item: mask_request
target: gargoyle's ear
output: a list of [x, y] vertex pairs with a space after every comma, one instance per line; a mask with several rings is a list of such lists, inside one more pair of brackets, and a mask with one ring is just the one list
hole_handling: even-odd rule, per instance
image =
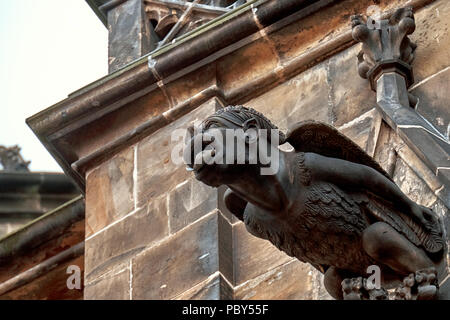
[[258, 125], [256, 120], [255, 118], [251, 118], [244, 122], [243, 126], [243, 130], [246, 131], [251, 128], [252, 129], [258, 129]]

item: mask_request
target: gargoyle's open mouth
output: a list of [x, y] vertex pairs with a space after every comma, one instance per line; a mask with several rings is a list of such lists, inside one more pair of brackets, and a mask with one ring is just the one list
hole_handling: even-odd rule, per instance
[[198, 179], [204, 170], [204, 169], [211, 165], [213, 162], [216, 152], [215, 148], [211, 144], [213, 138], [209, 136], [208, 137], [210, 141], [203, 140], [201, 143], [202, 150], [196, 153], [194, 147], [195, 146], [194, 139], [199, 139], [203, 137], [198, 136], [190, 140], [185, 150], [184, 157], [185, 162], [187, 167], [186, 168], [187, 171], [192, 171]]
[[193, 170], [196, 176], [197, 176], [206, 168], [210, 165], [209, 162], [211, 162], [213, 159], [216, 153], [214, 149], [205, 149], [198, 153], [195, 157], [194, 163], [192, 167]]

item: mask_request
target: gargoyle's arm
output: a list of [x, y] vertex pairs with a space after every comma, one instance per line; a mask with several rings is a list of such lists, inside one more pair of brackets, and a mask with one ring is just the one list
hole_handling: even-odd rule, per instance
[[379, 172], [372, 168], [367, 166], [339, 159], [326, 157], [313, 153], [306, 153], [306, 166], [310, 168], [313, 179], [330, 182], [340, 187], [365, 190], [393, 203], [398, 209], [419, 219], [419, 221], [424, 222], [423, 214], [418, 205], [412, 201], [400, 190], [398, 186]]

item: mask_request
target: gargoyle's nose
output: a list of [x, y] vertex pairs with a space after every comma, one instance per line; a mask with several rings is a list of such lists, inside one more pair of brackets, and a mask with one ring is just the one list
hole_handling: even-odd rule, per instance
[[203, 151], [205, 147], [214, 141], [214, 136], [207, 133], [204, 133], [196, 135], [192, 138], [187, 141], [185, 147], [183, 155], [183, 159], [188, 168], [192, 169], [194, 166], [194, 160], [197, 154]]

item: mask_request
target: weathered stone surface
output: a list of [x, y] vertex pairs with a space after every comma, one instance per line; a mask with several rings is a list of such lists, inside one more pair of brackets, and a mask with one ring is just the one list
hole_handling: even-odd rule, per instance
[[448, 174], [448, 170], [441, 170], [437, 168], [449, 168], [450, 150], [450, 144], [438, 137], [430, 133], [426, 130], [422, 128], [410, 127], [399, 129], [399, 135], [405, 139], [408, 143], [408, 146], [429, 166], [432, 171], [436, 172], [443, 184], [450, 185], [450, 174]]
[[114, 272], [104, 277], [93, 283], [86, 285], [84, 292], [84, 300], [130, 300], [130, 268], [125, 268], [125, 269]]
[[[9, 261], [0, 265], [0, 283], [1, 283], [43, 262], [49, 258], [54, 256], [83, 241], [84, 241], [84, 228], [85, 222], [84, 219], [73, 224], [61, 234], [54, 238], [31, 249], [21, 253], [20, 255], [15, 255], [13, 259], [8, 259]], [[84, 271], [84, 259], [80, 266]]]
[[416, 110], [435, 126], [442, 134], [444, 136], [448, 139], [450, 131], [450, 98], [448, 92], [448, 88], [450, 88], [450, 69], [445, 69], [447, 70], [441, 73], [423, 83], [413, 90], [412, 89], [412, 94], [419, 98], [419, 103]]
[[77, 289], [69, 290], [67, 287], [67, 280], [69, 276], [66, 271], [69, 265], [74, 265], [79, 266], [81, 270], [81, 277], [83, 277], [83, 266], [84, 260], [83, 256], [81, 256], [64, 263], [52, 270], [28, 283], [21, 286], [0, 296], [0, 300], [83, 300], [83, 283], [81, 283], [81, 289]]
[[340, 126], [358, 117], [373, 108], [376, 104], [376, 97], [375, 93], [371, 91], [370, 86], [366, 80], [358, 76], [357, 69], [357, 55], [360, 49], [360, 45], [356, 45], [334, 56], [329, 60], [328, 71], [328, 80], [330, 87], [330, 97], [332, 108], [330, 112], [331, 116], [331, 123], [336, 126]]
[[[279, 60], [277, 54], [269, 43], [263, 38], [261, 38], [252, 43], [250, 46], [245, 46], [217, 60], [217, 82], [220, 83], [225, 96], [229, 95], [234, 96], [233, 89], [239, 89], [238, 87], [248, 83], [256, 79], [262, 75], [271, 72], [278, 67]], [[233, 69], [233, 73], [229, 71]]]
[[224, 186], [221, 186], [217, 188], [218, 206], [218, 208], [222, 214], [227, 220], [230, 224], [232, 224], [241, 221], [237, 218], [226, 208], [223, 197], [225, 192], [228, 187]]
[[313, 295], [315, 296], [314, 300], [335, 300], [330, 295], [326, 289], [323, 282], [324, 280], [324, 275], [320, 272], [311, 267], [311, 271], [314, 281], [314, 286]]
[[164, 89], [167, 93], [167, 96], [170, 101], [171, 105], [176, 105], [182, 103], [191, 98], [200, 92], [216, 84], [216, 67], [213, 63], [212, 65], [207, 65], [198, 69], [194, 72], [190, 73], [183, 77], [164, 85]]
[[150, 202], [147, 206], [138, 210], [107, 229], [86, 240], [85, 245], [86, 269], [86, 278], [87, 282], [91, 282], [111, 268], [135, 255], [146, 247], [168, 235], [168, 222], [166, 202], [166, 197], [163, 196]]
[[253, 279], [246, 282], [235, 289], [235, 300], [280, 300], [284, 299], [289, 300], [309, 300], [317, 298], [320, 284], [315, 280], [316, 276], [313, 272], [312, 267], [299, 261], [294, 259]]
[[26, 224], [37, 218], [33, 217], [25, 217], [11, 218], [9, 215], [5, 217], [0, 217], [0, 238], [2, 238], [9, 234], [14, 232], [22, 227]]
[[[313, 49], [324, 42], [334, 39], [349, 28], [349, 24], [350, 14], [363, 13], [365, 14], [367, 7], [374, 4], [374, 0], [361, 0], [357, 1], [349, 0], [344, 0], [329, 5], [306, 17], [288, 25], [277, 32], [267, 35], [274, 43], [276, 50], [283, 62], [297, 57], [306, 51]], [[394, 2], [387, 0], [377, 0], [376, 5], [382, 10], [388, 10], [394, 7], [402, 5], [407, 0], [398, 0]]]
[[408, 165], [415, 173], [419, 177], [424, 180], [428, 187], [434, 192], [442, 188], [442, 183], [436, 176], [434, 172], [430, 170], [430, 169], [406, 144], [402, 144], [398, 146], [397, 145], [396, 150], [397, 154], [405, 161], [406, 161]]
[[351, 139], [370, 155], [373, 156], [374, 154], [382, 119], [380, 113], [376, 109], [372, 109], [359, 117], [342, 126], [338, 128], [342, 133]]
[[412, 41], [416, 43], [418, 47], [415, 52], [415, 59], [413, 63], [415, 81], [418, 82], [449, 66], [450, 66], [450, 8], [447, 0], [438, 0], [423, 8], [415, 13], [416, 29], [414, 33], [410, 37]]
[[128, 0], [108, 11], [109, 49], [109, 73], [113, 72], [154, 49], [159, 39], [153, 29], [145, 13], [144, 2], [140, 0]]
[[303, 120], [312, 119], [319, 121], [330, 122], [329, 119], [327, 75], [326, 65], [322, 63], [302, 73], [297, 76], [262, 95], [246, 103], [246, 105], [255, 109], [261, 112], [275, 123], [282, 130], [286, 130], [295, 123]]
[[397, 157], [396, 148], [403, 146], [405, 143], [401, 141], [397, 134], [391, 129], [385, 121], [382, 121], [378, 139], [374, 155], [374, 159], [379, 163], [382, 168], [392, 176], [394, 172]]
[[219, 274], [215, 274], [215, 275], [211, 277], [190, 289], [186, 291], [174, 298], [176, 300], [219, 300], [221, 296], [220, 287], [221, 278]]
[[367, 142], [371, 127], [372, 123], [372, 118], [368, 117], [365, 117], [361, 119], [355, 119], [355, 122], [352, 122], [339, 128], [342, 133], [353, 140], [356, 144], [364, 150], [366, 150]]
[[139, 142], [137, 153], [137, 205], [141, 206], [151, 199], [163, 194], [171, 191], [180, 183], [191, 177], [191, 173], [186, 171], [184, 163], [180, 161], [176, 164], [172, 161], [171, 156], [173, 148], [177, 145], [183, 146], [183, 139], [172, 141], [171, 136], [172, 132], [177, 129], [185, 130], [188, 126], [201, 121], [216, 110], [217, 106], [217, 100], [211, 99], [190, 113], [182, 117]]
[[219, 210], [218, 224], [219, 234], [219, 270], [221, 274], [232, 286], [236, 283], [234, 281], [235, 267], [235, 263], [233, 251], [233, 226], [230, 222], [228, 218]]
[[376, 103], [375, 94], [371, 91], [367, 81], [357, 76], [356, 57], [359, 50], [357, 45], [300, 74], [260, 96], [249, 101], [245, 104], [263, 113], [277, 124], [282, 130], [286, 130], [295, 123], [303, 120], [312, 119], [329, 123], [337, 126], [341, 126], [350, 121], [373, 109]]
[[170, 224], [170, 232], [174, 233], [208, 213], [217, 208], [217, 189], [208, 186], [199, 182], [198, 180], [191, 178], [176, 187], [168, 196], [168, 212]]
[[171, 299], [198, 284], [206, 279], [214, 273], [218, 271], [218, 213], [214, 212], [205, 217], [153, 247], [133, 258], [132, 268], [133, 272], [133, 299]]
[[98, 121], [89, 123], [77, 130], [70, 136], [64, 137], [63, 146], [70, 149], [72, 153], [82, 157], [88, 155], [109, 143], [128, 133], [143, 124], [143, 119], [148, 120], [161, 114], [170, 108], [170, 103], [167, 97], [163, 94], [161, 89], [157, 89], [127, 104], [123, 107], [115, 110], [109, 113], [103, 117], [101, 122]]
[[377, 162], [389, 173], [393, 174], [396, 167], [398, 156], [409, 167], [420, 181], [423, 181], [429, 189], [431, 193], [435, 194], [443, 203], [450, 203], [449, 200], [450, 199], [448, 191], [443, 187], [443, 183], [427, 165], [419, 157], [412, 149], [408, 147], [404, 141], [383, 121], [382, 122], [378, 140], [374, 157]]
[[130, 147], [88, 173], [86, 180], [86, 237], [88, 237], [129, 213], [134, 209], [133, 184], [134, 156], [134, 148]]
[[413, 201], [425, 206], [429, 206], [433, 205], [436, 201], [436, 197], [433, 193], [424, 182], [424, 181], [417, 176], [401, 158], [397, 158], [396, 166], [393, 178], [395, 182], [406, 195]]
[[246, 229], [244, 223], [238, 223], [233, 226], [233, 251], [234, 271], [233, 273], [234, 279], [228, 279], [232, 284], [236, 286], [248, 280], [256, 277], [274, 268], [287, 262], [292, 258], [287, 255], [283, 252], [279, 250], [272, 244], [269, 241], [258, 238], [250, 234]]

